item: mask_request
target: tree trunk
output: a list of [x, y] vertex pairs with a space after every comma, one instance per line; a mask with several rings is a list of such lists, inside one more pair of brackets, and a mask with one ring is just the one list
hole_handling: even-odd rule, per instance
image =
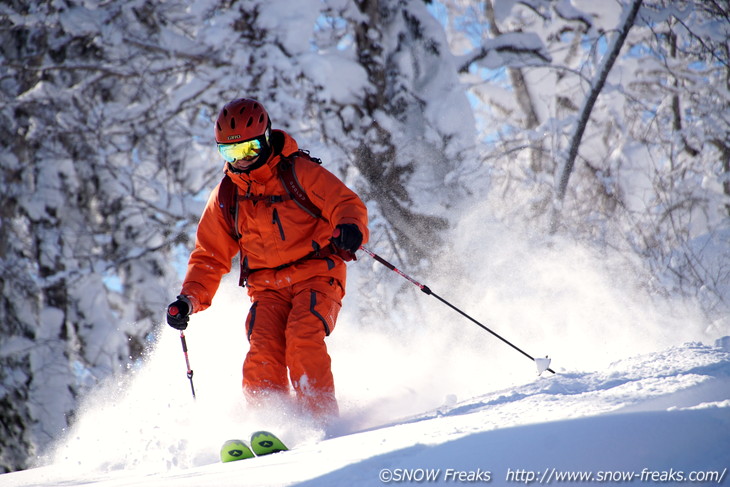
[[607, 78], [619, 54], [627, 36], [635, 20], [643, 0], [634, 0], [627, 15], [604, 60], [597, 75], [591, 84], [590, 90], [579, 112], [579, 117], [569, 144], [568, 154], [563, 167], [557, 187], [549, 233], [554, 233], [559, 223], [560, 215], [568, 184], [575, 162], [585, 129], [589, 121], [591, 113], [596, 101], [604, 86]]

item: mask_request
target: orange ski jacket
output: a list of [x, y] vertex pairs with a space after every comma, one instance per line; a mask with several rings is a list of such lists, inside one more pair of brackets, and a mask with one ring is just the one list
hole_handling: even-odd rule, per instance
[[187, 296], [193, 305], [193, 312], [201, 311], [209, 307], [223, 276], [230, 272], [233, 258], [240, 252], [244, 269], [248, 269], [247, 284], [249, 296], [261, 289], [280, 289], [316, 276], [330, 277], [339, 282], [344, 296], [346, 280], [346, 264], [338, 255], [332, 254], [320, 258], [310, 254], [329, 245], [335, 226], [346, 223], [356, 224], [363, 235], [363, 243], [367, 242], [369, 236], [367, 210], [361, 199], [333, 174], [320, 165], [304, 157], [294, 156], [291, 160], [297, 180], [310, 199], [322, 212], [322, 218], [316, 218], [305, 211], [293, 200], [289, 198], [278, 176], [277, 166], [283, 157], [299, 151], [296, 141], [282, 130], [273, 130], [271, 136], [272, 154], [267, 163], [247, 174], [230, 172], [227, 163], [224, 170], [238, 188], [238, 193], [249, 197], [239, 197], [237, 229], [242, 238], [236, 240], [231, 234], [231, 228], [224, 215], [218, 200], [219, 184], [212, 192], [198, 224], [195, 247], [190, 256], [187, 271], [180, 294]]

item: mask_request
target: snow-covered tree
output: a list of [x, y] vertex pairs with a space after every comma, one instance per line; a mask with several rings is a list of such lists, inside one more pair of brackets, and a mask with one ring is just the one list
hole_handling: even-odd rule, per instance
[[[658, 2], [647, 5], [643, 25], [631, 41], [636, 64], [630, 68], [635, 74], [635, 82], [627, 84], [626, 117], [635, 121], [627, 130], [629, 137], [646, 148], [641, 158], [645, 166], [642, 177], [652, 186], [642, 204], [630, 207], [629, 211], [636, 237], [634, 247], [663, 279], [664, 287], [700, 297], [710, 319], [726, 316], [730, 300], [730, 244], [730, 185], [730, 95], [730, 57], [728, 52], [730, 35], [730, 5], [726, 2]], [[633, 189], [625, 182], [623, 192], [628, 195]]]
[[[148, 336], [158, 322], [172, 282], [178, 278], [172, 264], [173, 246], [186, 240], [183, 224], [199, 211], [190, 196], [200, 189], [200, 182], [189, 176], [195, 133], [194, 116], [182, 97], [171, 102], [170, 91], [196, 65], [195, 52], [180, 45], [181, 34], [172, 26], [177, 10], [167, 3], [154, 10], [147, 2], [113, 2], [101, 8], [88, 7], [82, 2], [13, 2], [4, 6], [1, 50], [4, 75], [0, 86], [2, 129], [2, 253], [0, 263], [2, 287], [2, 346], [0, 350], [3, 407], [2, 468], [24, 467], [27, 455], [54, 437], [72, 420], [78, 397], [98, 380], [123, 371], [143, 354]], [[170, 57], [170, 43], [175, 43], [181, 54]]]
[[1, 467], [6, 470], [21, 468], [70, 422], [82, 393], [108, 375], [125, 373], [142, 355], [179, 283], [179, 261], [185, 258], [203, 202], [221, 175], [222, 162], [214, 151], [211, 121], [223, 103], [240, 96], [259, 98], [267, 107], [276, 126], [290, 131], [305, 148], [319, 149], [322, 158], [374, 203], [373, 216], [383, 235], [393, 236], [392, 248], [424, 258], [448, 222], [444, 212], [458, 185], [449, 175], [460, 163], [473, 128], [466, 97], [458, 83], [441, 29], [420, 1], [356, 2], [310, 0], [162, 2], [135, 1], [94, 4], [81, 0], [8, 2], [1, 7], [0, 32], [3, 73], [0, 82], [2, 164], [0, 281], [3, 291], [0, 312]]
[[[727, 315], [730, 277], [730, 131], [727, 2], [644, 0], [633, 21], [628, 15], [637, 1], [464, 0], [237, 0], [88, 2], [83, 0], [9, 1], [0, 6], [0, 185], [0, 469], [17, 469], [71, 421], [80, 396], [104, 377], [125, 372], [141, 357], [163, 318], [164, 307], [175, 294], [197, 219], [209, 191], [221, 176], [222, 163], [213, 144], [212, 121], [222, 103], [243, 95], [263, 101], [276, 127], [285, 129], [364, 197], [371, 211], [373, 244], [380, 253], [412, 266], [424, 265], [438, 254], [461, 205], [486, 200], [499, 219], [549, 231], [554, 203], [562, 199], [556, 231], [642, 257], [655, 289], [701, 296], [709, 317]], [[621, 27], [630, 27], [615, 60], [607, 60]], [[577, 142], [569, 178], [560, 186], [572, 140]]]
[[[310, 102], [316, 107], [325, 142], [340, 148], [348, 164], [358, 170], [364, 180], [366, 197], [375, 203], [386, 224], [375, 228], [378, 237], [391, 243], [404, 261], [415, 263], [438, 254], [443, 244], [442, 234], [450, 227], [448, 214], [456, 205], [462, 185], [458, 180], [466, 165], [472, 164], [475, 130], [470, 106], [458, 78], [455, 58], [450, 52], [443, 29], [421, 0], [383, 2], [376, 0], [360, 0], [353, 2], [329, 2], [320, 26], [318, 50], [326, 55], [325, 59], [340, 58], [337, 65], [309, 67], [308, 72], [316, 85]], [[349, 88], [345, 93], [338, 93], [329, 88], [333, 77], [346, 76], [351, 83], [334, 83]]]
[[[465, 59], [461, 71], [482, 103], [476, 110], [489, 150], [483, 159], [494, 166], [495, 190], [488, 195], [510, 220], [541, 224], [545, 232], [559, 224], [560, 231], [644, 258], [655, 291], [678, 289], [689, 295], [701, 295], [711, 318], [726, 315], [730, 256], [727, 243], [728, 159], [727, 142], [730, 132], [728, 121], [728, 2], [681, 2], [643, 1], [632, 22], [629, 16], [638, 2], [487, 1], [480, 5], [453, 0], [443, 2], [449, 11], [451, 47]], [[616, 59], [609, 59], [622, 31], [628, 34]], [[558, 219], [552, 211], [557, 202], [561, 213]]]

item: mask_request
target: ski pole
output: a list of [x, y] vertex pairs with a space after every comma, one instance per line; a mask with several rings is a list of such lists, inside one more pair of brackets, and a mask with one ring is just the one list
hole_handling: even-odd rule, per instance
[[426, 294], [434, 297], [443, 303], [494, 336], [537, 364], [539, 374], [546, 370], [554, 374], [556, 373], [549, 366], [549, 359], [535, 358], [493, 331], [481, 323], [435, 293], [427, 286], [420, 283], [400, 270], [377, 254], [363, 246], [359, 248], [378, 262], [407, 280], [419, 288]]
[[182, 330], [180, 332], [180, 336], [186, 364], [187, 370], [187, 376], [190, 382], [191, 389], [194, 400], [196, 397], [193, 381], [193, 370], [191, 369], [188, 354], [188, 350], [185, 336]]

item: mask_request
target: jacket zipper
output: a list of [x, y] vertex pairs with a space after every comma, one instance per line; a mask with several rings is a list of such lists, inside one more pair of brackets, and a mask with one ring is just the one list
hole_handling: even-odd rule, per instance
[[281, 238], [283, 242], [286, 239], [282, 223], [279, 217], [278, 212], [276, 208], [274, 208], [273, 211], [272, 224], [276, 224], [278, 227]]

